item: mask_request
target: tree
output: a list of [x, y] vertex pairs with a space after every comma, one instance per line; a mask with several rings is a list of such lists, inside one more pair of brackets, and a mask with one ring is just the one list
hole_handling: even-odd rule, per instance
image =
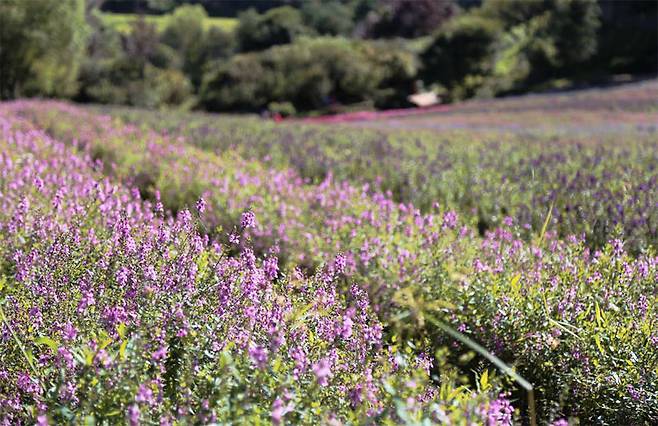
[[0, 98], [9, 99], [21, 96], [40, 95], [45, 96], [69, 96], [76, 92], [76, 79], [85, 47], [85, 43], [89, 30], [85, 20], [85, 6], [83, 0], [62, 0], [58, 1], [42, 0], [2, 0], [0, 4]]
[[368, 31], [368, 35], [374, 38], [382, 38], [395, 37], [414, 38], [430, 34], [435, 31], [456, 14], [457, 8], [453, 1], [449, 0], [388, 0], [383, 3], [384, 5]]
[[472, 9], [451, 22], [438, 32], [427, 50], [423, 53], [424, 75], [427, 81], [442, 84], [453, 98], [461, 98], [475, 95], [488, 96], [508, 91], [523, 89], [550, 79], [573, 75], [581, 65], [595, 54], [597, 47], [597, 34], [600, 10], [595, 0], [487, 0], [481, 7]]
[[138, 78], [143, 79], [145, 75], [146, 66], [152, 62], [157, 56], [160, 45], [159, 41], [159, 37], [156, 26], [149, 23], [141, 16], [133, 22], [130, 34], [124, 39], [124, 47], [126, 58], [134, 67], [138, 73]]
[[268, 10], [265, 14], [260, 15], [254, 9], [250, 9], [239, 15], [239, 22], [236, 32], [237, 37], [241, 50], [245, 52], [259, 50], [263, 50], [275, 45], [288, 44], [294, 41], [296, 37], [308, 33], [309, 29], [304, 24], [300, 11], [289, 6], [285, 6]]
[[515, 27], [523, 26], [532, 30], [535, 42], [529, 45], [528, 55], [534, 65], [533, 72], [540, 72], [539, 67], [550, 67], [555, 68], [572, 66], [583, 62], [591, 57], [596, 53], [597, 45], [597, 34], [600, 24], [600, 8], [595, 0], [546, 0], [536, 1], [514, 0], [487, 0], [479, 12], [483, 15], [499, 20], [507, 32]]
[[169, 18], [161, 37], [162, 42], [176, 51], [182, 60], [182, 69], [196, 87], [200, 85], [205, 66], [208, 61], [228, 56], [232, 49], [233, 41], [229, 34], [216, 27], [206, 29], [205, 24], [208, 18], [206, 11], [201, 5], [185, 5], [177, 8]]
[[335, 0], [324, 1], [316, 0], [313, 0], [303, 3], [301, 10], [305, 22], [319, 34], [324, 35], [348, 35], [352, 30], [354, 26], [353, 19], [353, 12], [351, 8]]
[[[498, 20], [475, 15], [462, 15], [437, 34], [434, 40], [422, 55], [423, 69], [423, 75], [425, 80], [433, 83], [437, 83], [454, 92], [453, 97], [459, 98], [473, 95], [472, 88], [463, 87], [466, 81], [471, 77], [488, 75], [491, 70], [492, 66], [495, 43], [503, 27]], [[460, 93], [456, 94], [455, 89], [459, 89]]]
[[263, 51], [236, 55], [210, 72], [205, 79], [200, 94], [201, 103], [209, 110], [246, 110], [257, 111], [273, 103], [277, 104], [288, 103], [297, 111], [306, 111], [325, 108], [332, 104], [348, 104], [367, 101], [378, 106], [400, 105], [399, 93], [407, 94], [416, 73], [415, 57], [412, 53], [403, 49], [402, 45], [351, 40], [338, 37], [300, 38], [292, 44], [273, 47]]
[[202, 6], [198, 5], [185, 5], [175, 9], [172, 15], [168, 17], [166, 26], [161, 37], [161, 41], [172, 48], [178, 53], [182, 60], [183, 72], [189, 76], [194, 85], [199, 85], [203, 71], [203, 66], [206, 60], [204, 49], [207, 35], [204, 26], [204, 22], [208, 17], [206, 12]]

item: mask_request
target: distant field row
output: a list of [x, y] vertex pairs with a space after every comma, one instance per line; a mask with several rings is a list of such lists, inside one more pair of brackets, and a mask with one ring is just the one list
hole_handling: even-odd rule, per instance
[[641, 250], [656, 245], [655, 167], [658, 163], [655, 132], [658, 115], [653, 111], [658, 83], [649, 81], [620, 87], [540, 96], [531, 96], [454, 104], [447, 112], [393, 119], [378, 119], [339, 126], [306, 125], [294, 120], [281, 123], [234, 116], [103, 107], [101, 111], [128, 123], [177, 137], [205, 151], [225, 155], [228, 151], [278, 170], [292, 169], [303, 178], [318, 184], [329, 176], [358, 184], [368, 184], [389, 192], [395, 201], [410, 203], [426, 213], [436, 203], [455, 210], [473, 222], [482, 232], [500, 225], [508, 214], [537, 233], [542, 229], [547, 209], [553, 204], [552, 219], [560, 236], [584, 233], [592, 246], [601, 246], [609, 240], [614, 229], [619, 228], [630, 250]]
[[[101, 16], [103, 21], [116, 29], [119, 33], [127, 33], [130, 29], [131, 23], [141, 16], [137, 14], [128, 14], [102, 13]], [[206, 28], [213, 27], [217, 27], [227, 31], [233, 31], [238, 22], [236, 18], [212, 17], [208, 17], [204, 22]], [[155, 25], [158, 30], [162, 30], [166, 24], [167, 19], [170, 15], [141, 15], [147, 22]]]

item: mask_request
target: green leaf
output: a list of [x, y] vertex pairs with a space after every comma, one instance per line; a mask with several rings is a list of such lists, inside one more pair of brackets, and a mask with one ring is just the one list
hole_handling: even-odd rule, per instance
[[55, 352], [57, 352], [59, 346], [58, 342], [49, 337], [43, 336], [36, 339], [35, 339], [34, 343], [37, 345], [45, 345], [47, 346]]
[[101, 350], [105, 349], [108, 345], [112, 343], [112, 339], [109, 337], [107, 338], [101, 342], [99, 346], [99, 350]]
[[94, 352], [90, 349], [89, 348], [85, 348], [84, 350], [85, 358], [85, 363], [87, 366], [91, 366], [93, 363], [94, 356]]
[[548, 225], [550, 222], [552, 216], [552, 212], [554, 205], [554, 201], [549, 208], [549, 210], [541, 230], [538, 243], [538, 246], [541, 246], [542, 243], [547, 229]]
[[605, 318], [605, 314], [601, 309], [598, 303], [599, 302], [595, 302], [595, 315], [598, 327], [604, 328], [603, 327], [607, 326], [607, 322]]
[[125, 360], [126, 356], [126, 350], [128, 342], [128, 340], [124, 340], [121, 344], [119, 350], [120, 359]]
[[520, 285], [520, 281], [521, 275], [519, 272], [518, 274], [514, 276], [510, 282], [510, 285], [512, 289], [515, 293], [519, 292], [521, 286]]
[[595, 335], [594, 338], [596, 344], [601, 354], [605, 354], [605, 351], [601, 343], [600, 337], [597, 335]]
[[489, 377], [488, 371], [490, 370], [485, 370], [481, 375], [479, 380], [480, 388], [483, 392], [489, 389], [490, 385], [489, 386], [488, 375]]
[[119, 323], [116, 330], [121, 340], [125, 338], [126, 326], [124, 323]]

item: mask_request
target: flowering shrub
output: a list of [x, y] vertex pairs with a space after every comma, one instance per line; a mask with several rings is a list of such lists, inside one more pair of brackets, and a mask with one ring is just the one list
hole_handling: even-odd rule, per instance
[[[274, 255], [258, 258], [248, 246], [229, 257], [226, 249], [196, 231], [195, 220], [189, 210], [181, 210], [175, 218], [164, 214], [162, 204], [142, 201], [137, 190], [131, 191], [99, 175], [101, 165], [79, 155], [22, 122], [5, 117], [1, 123], [0, 222], [0, 316], [0, 423], [5, 424], [107, 422], [171, 424], [178, 421], [303, 423], [376, 421], [383, 423], [434, 421], [461, 423], [468, 421], [510, 424], [513, 412], [509, 400], [490, 382], [477, 391], [459, 385], [456, 371], [432, 363], [431, 357], [415, 355], [408, 345], [389, 345], [383, 338], [383, 327], [373, 313], [367, 295], [355, 281], [348, 292], [340, 292], [337, 284], [347, 272], [341, 256], [308, 276], [299, 271], [282, 272]], [[242, 226], [249, 229], [257, 222], [252, 212], [242, 215]], [[203, 200], [196, 207], [203, 212]]]
[[[570, 416], [592, 423], [652, 423], [656, 421], [656, 305], [658, 262], [652, 249], [655, 180], [650, 140], [629, 147], [631, 162], [619, 158], [617, 149], [565, 145], [562, 154], [538, 143], [516, 153], [513, 145], [491, 145], [499, 150], [467, 155], [469, 161], [496, 177], [469, 195], [492, 193], [481, 203], [498, 202], [491, 185], [504, 180], [498, 156], [509, 156], [520, 163], [536, 153], [533, 169], [552, 187], [562, 190], [562, 177], [582, 166], [606, 179], [597, 181], [576, 173], [571, 187], [580, 206], [571, 217], [555, 206], [547, 219], [534, 210], [526, 217], [521, 203], [516, 210], [494, 221], [500, 226], [478, 228], [470, 213], [437, 204], [421, 211], [416, 205], [398, 203], [372, 185], [345, 181], [328, 174], [316, 183], [293, 170], [242, 157], [239, 149], [216, 153], [171, 135], [123, 124], [66, 104], [16, 103], [4, 107], [9, 126], [24, 129], [6, 137], [8, 148], [23, 140], [9, 157], [53, 159], [76, 154], [81, 165], [100, 158], [90, 178], [106, 189], [119, 182], [135, 191], [115, 189], [98, 197], [77, 178], [68, 191], [61, 180], [40, 203], [26, 196], [11, 172], [27, 183], [33, 178], [27, 163], [7, 168], [6, 229], [5, 275], [9, 284], [31, 274], [37, 282], [47, 282], [40, 274], [76, 280], [47, 309], [67, 299], [72, 323], [86, 317], [85, 338], [76, 347], [82, 361], [101, 350], [135, 351], [122, 373], [112, 370], [105, 385], [88, 376], [80, 386], [100, 386], [104, 393], [117, 376], [130, 388], [124, 399], [110, 392], [110, 412], [142, 419], [164, 416], [206, 416], [201, 421], [227, 421], [248, 416], [274, 422], [362, 421], [462, 421], [465, 416], [503, 423], [512, 420], [511, 402], [525, 397], [517, 392], [501, 396], [498, 381], [472, 380], [470, 387], [459, 387], [455, 364], [463, 371], [482, 370], [482, 360], [469, 358], [468, 348], [446, 338], [431, 319], [436, 317], [483, 344], [536, 385], [540, 419], [561, 424]], [[38, 298], [8, 294], [5, 310], [24, 322], [3, 327], [6, 342], [17, 336], [33, 336], [30, 349], [45, 367], [63, 339], [59, 333], [35, 334], [36, 317], [30, 311]], [[543, 195], [526, 171], [516, 175], [510, 197], [534, 197], [545, 210], [571, 199]], [[40, 212], [55, 214], [63, 229], [32, 239], [16, 231], [40, 222]], [[615, 217], [608, 206], [623, 205], [621, 216], [644, 219], [646, 227], [626, 223], [615, 230], [597, 228], [597, 217]], [[440, 184], [467, 193], [469, 172], [457, 169]], [[21, 114], [71, 146], [71, 152], [16, 118]], [[20, 388], [31, 389], [32, 374], [25, 368], [6, 374]], [[68, 194], [80, 193], [74, 215], [57, 216]], [[18, 265], [31, 251], [53, 265], [33, 271], [42, 261]], [[28, 358], [16, 343], [12, 352], [14, 365], [23, 365]], [[77, 247], [72, 258], [51, 247], [60, 239], [64, 247]], [[53, 325], [66, 309], [58, 309], [41, 323]], [[54, 410], [34, 400], [35, 414]], [[99, 242], [91, 247], [85, 238], [85, 228]], [[607, 205], [592, 201], [597, 187]], [[642, 196], [626, 190], [634, 187], [647, 189]], [[211, 387], [197, 376], [206, 371]], [[428, 197], [434, 194], [429, 186], [420, 188]], [[96, 208], [97, 197], [110, 205]], [[447, 354], [435, 350], [447, 345], [451, 348]], [[144, 405], [153, 398], [153, 412]], [[168, 238], [159, 243], [161, 228]], [[123, 311], [113, 312], [118, 300]]]

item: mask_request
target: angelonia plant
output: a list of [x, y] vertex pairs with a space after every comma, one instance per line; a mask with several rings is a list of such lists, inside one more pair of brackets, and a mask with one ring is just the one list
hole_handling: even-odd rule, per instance
[[[350, 278], [342, 254], [330, 259], [313, 273], [280, 269], [275, 250], [258, 258], [246, 242], [237, 253], [199, 233], [196, 224], [205, 214], [205, 200], [199, 199], [193, 210], [180, 210], [175, 217], [166, 213], [161, 202], [142, 201], [139, 192], [119, 185], [100, 175], [101, 165], [87, 156], [78, 154], [22, 121], [6, 116], [0, 122], [0, 244], [0, 319], [0, 423], [5, 425], [78, 423], [103, 424], [257, 423], [397, 423], [510, 424], [515, 414], [511, 402], [495, 380], [482, 379], [479, 388], [465, 387], [457, 370], [436, 363], [435, 355], [417, 353], [411, 345], [387, 342], [383, 325], [374, 314], [366, 293], [355, 280], [345, 292], [342, 284]], [[248, 211], [241, 216], [241, 228], [251, 229], [258, 218]]]
[[[634, 166], [621, 157], [614, 175], [600, 181], [608, 203], [624, 202], [624, 217], [644, 218], [646, 227], [583, 228], [570, 225], [550, 197], [537, 201], [542, 207], [541, 222], [508, 212], [493, 227], [480, 229], [477, 221], [456, 204], [436, 202], [425, 209], [370, 184], [328, 174], [316, 182], [295, 168], [271, 164], [228, 147], [220, 152], [148, 126], [135, 126], [67, 104], [48, 102], [18, 102], [2, 106], [1, 244], [3, 361], [8, 421], [156, 422], [387, 423], [503, 424], [538, 421], [542, 424], [650, 424], [658, 422], [658, 310], [658, 258], [653, 250], [656, 180], [650, 167], [650, 142], [631, 149], [644, 163]], [[537, 403], [532, 416], [529, 395], [499, 369], [472, 353], [472, 347], [446, 334], [438, 322], [479, 343], [533, 385]], [[615, 164], [611, 151], [604, 150], [600, 161], [567, 147], [554, 164]], [[595, 220], [602, 213], [580, 182], [578, 218]], [[646, 189], [645, 194], [626, 199], [621, 177]], [[492, 171], [512, 146], [485, 154]], [[460, 185], [460, 175], [446, 175], [445, 186]], [[72, 368], [58, 356], [61, 347], [69, 351]], [[59, 399], [65, 385], [78, 399]], [[545, 179], [557, 186], [550, 173], [557, 168], [546, 167]], [[541, 143], [532, 146], [541, 158]]]

